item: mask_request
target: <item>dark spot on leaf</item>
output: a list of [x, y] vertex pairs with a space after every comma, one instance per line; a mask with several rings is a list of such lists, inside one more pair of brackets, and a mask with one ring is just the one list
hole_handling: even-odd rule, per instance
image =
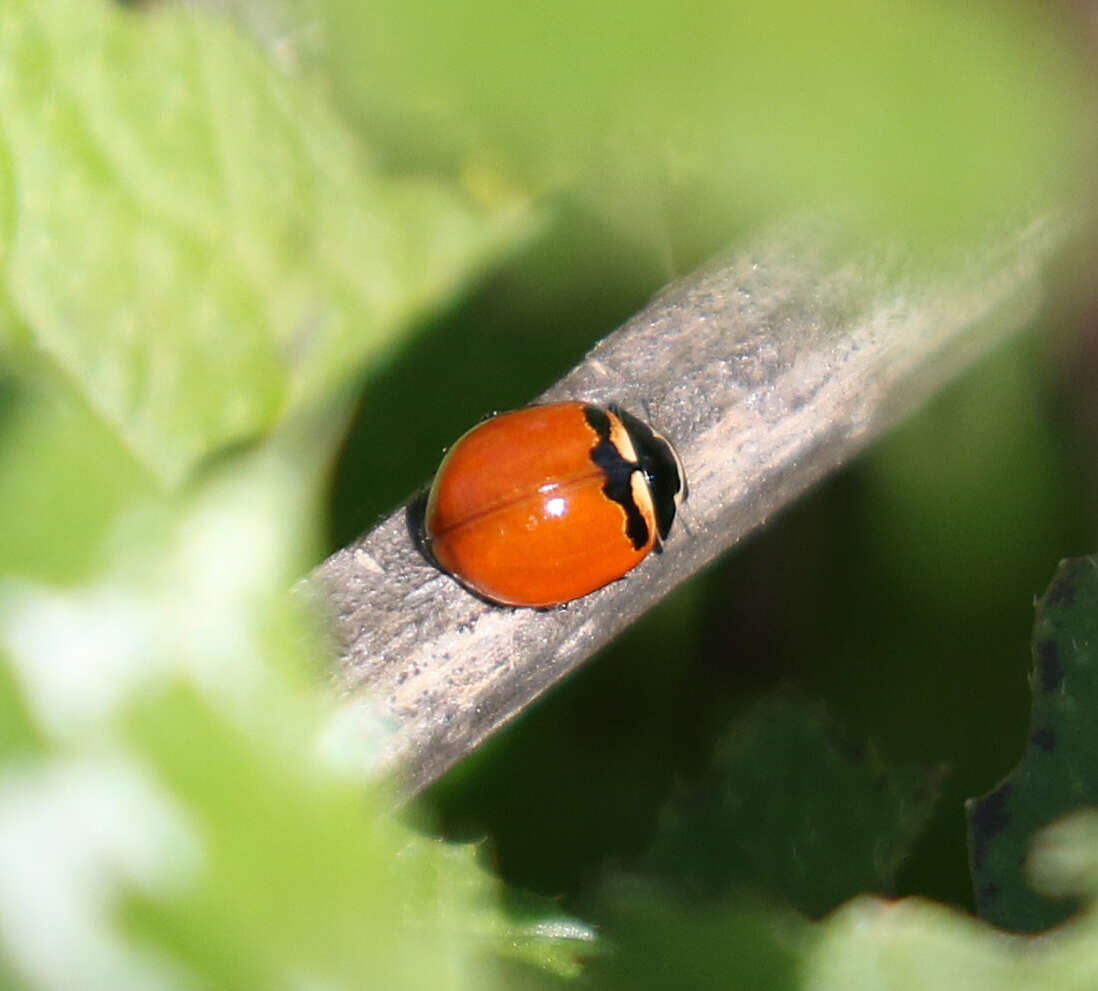
[[975, 871], [982, 870], [984, 857], [987, 851], [987, 844], [1010, 823], [1012, 817], [1007, 805], [1013, 791], [1013, 786], [1006, 782], [996, 790], [974, 801], [970, 807], [970, 825], [972, 865]]
[[1054, 729], [1048, 728], [1034, 730], [1030, 738], [1031, 743], [1043, 750], [1047, 751], [1051, 751], [1055, 750], [1057, 743], [1057, 735]]
[[977, 890], [976, 897], [981, 910], [991, 902], [998, 898], [1001, 891], [1000, 886], [994, 881], [988, 881]]
[[866, 741], [858, 739], [843, 731], [840, 727], [833, 725], [828, 725], [826, 734], [829, 743], [848, 760], [854, 763], [862, 763], [866, 760], [867, 750]]
[[1059, 647], [1056, 641], [1051, 639], [1038, 640], [1035, 646], [1037, 673], [1039, 678], [1040, 689], [1046, 693], [1058, 690], [1062, 682], [1063, 672], [1059, 654]]
[[1073, 604], [1076, 592], [1076, 582], [1073, 568], [1069, 566], [1053, 582], [1045, 596], [1044, 606], [1067, 607]]

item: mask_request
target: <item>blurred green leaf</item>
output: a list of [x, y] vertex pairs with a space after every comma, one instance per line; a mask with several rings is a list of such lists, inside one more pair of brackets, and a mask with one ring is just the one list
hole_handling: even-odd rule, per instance
[[[1041, 830], [1035, 837], [1026, 866], [1029, 877], [1035, 889], [1053, 896], [1077, 895], [1086, 896], [1098, 891], [1098, 809], [1088, 808], [1074, 813]], [[1088, 909], [1093, 916], [1093, 905]]]
[[390, 792], [370, 775], [385, 735], [367, 710], [350, 709], [331, 720], [332, 703], [309, 672], [320, 646], [309, 637], [300, 602], [288, 602], [286, 589], [300, 568], [315, 519], [313, 488], [276, 446], [225, 462], [179, 501], [151, 505], [122, 524], [109, 567], [90, 582], [63, 588], [25, 579], [0, 584], [0, 646], [11, 664], [0, 680], [0, 706], [13, 717], [0, 743], [0, 945], [27, 986], [52, 988], [182, 986], [293, 988], [307, 986], [418, 988], [503, 987], [486, 978], [504, 957], [555, 975], [576, 973], [576, 946], [591, 944], [592, 933], [554, 908], [512, 916], [500, 904], [498, 885], [475, 862], [474, 851], [423, 838], [393, 818]]
[[1092, 556], [1065, 560], [1038, 605], [1033, 637], [1032, 712], [1028, 744], [1019, 764], [993, 791], [967, 804], [972, 878], [980, 915], [998, 925], [1015, 930], [1040, 930], [1061, 921], [1074, 907], [1072, 902], [1053, 901], [1031, 889], [1022, 868], [1036, 832], [1056, 818], [1087, 805], [1098, 804], [1098, 753], [1093, 717], [1098, 708], [1098, 679], [1095, 672], [1095, 651], [1098, 647], [1098, 558]]
[[[1058, 929], [1053, 940], [1010, 936], [955, 909], [916, 898], [889, 901], [867, 897], [856, 898], [815, 924], [787, 911], [736, 895], [699, 903], [686, 902], [663, 889], [626, 880], [607, 886], [599, 910], [600, 926], [609, 951], [588, 963], [587, 985], [596, 989], [757, 988], [769, 991], [928, 991], [945, 988], [960, 991], [1085, 991], [1093, 986], [1094, 951], [1098, 941], [1098, 917], [1092, 909]], [[1094, 851], [1098, 846], [1098, 818], [1086, 812], [1047, 830], [1041, 837], [1037, 865], [1045, 880], [1093, 899], [1098, 881]]]
[[569, 184], [588, 172], [610, 218], [642, 237], [652, 236], [654, 215], [674, 225], [697, 223], [705, 212], [724, 218], [725, 232], [766, 212], [810, 207], [851, 210], [861, 223], [934, 241], [981, 232], [989, 224], [1059, 201], [1084, 174], [1093, 123], [1087, 111], [1083, 54], [1053, 13], [1036, 4], [850, 0], [810, 7], [799, 3], [642, 0], [629, 6], [574, 0], [548, 5], [517, 5], [491, 0], [460, 3], [327, 0], [329, 66], [344, 98], [372, 128], [393, 160], [482, 175], [535, 190]]
[[258, 48], [215, 18], [171, 7], [139, 15], [100, 0], [74, 5], [61, 0], [13, 0], [0, 8], [0, 124], [4, 132], [0, 187], [7, 188], [0, 224], [4, 298], [35, 345], [66, 373], [133, 452], [163, 480], [176, 483], [199, 459], [227, 444], [260, 436], [295, 412], [324, 400], [368, 359], [376, 359], [424, 308], [449, 297], [475, 269], [522, 234], [525, 215], [520, 207], [478, 209], [443, 184], [385, 176], [310, 84], [277, 70]]
[[977, 991], [1085, 991], [1093, 986], [1095, 949], [1098, 944], [1098, 917], [1093, 906], [1098, 887], [1095, 852], [1098, 847], [1098, 819], [1092, 810], [1074, 815], [1038, 834], [1033, 869], [1045, 890], [1084, 895], [1088, 906], [1078, 916], [1059, 927], [1052, 938], [1005, 935], [1002, 931], [948, 907], [913, 898], [889, 903], [863, 897], [842, 908], [819, 925], [802, 971], [804, 986], [821, 991], [876, 991], [881, 988], [916, 991], [937, 988], [953, 988]]
[[[483, 911], [484, 934], [490, 938], [494, 952], [501, 961], [529, 965], [539, 973], [563, 979], [578, 977], [582, 970], [581, 959], [602, 952], [602, 942], [593, 928], [564, 913], [555, 900], [511, 889], [506, 891], [504, 901], [506, 916]], [[473, 848], [465, 846], [447, 849], [461, 851], [462, 856]]]
[[1086, 939], [1076, 938], [1070, 946], [1064, 943], [1033, 946], [1023, 941], [1009, 942], [1001, 933], [951, 908], [915, 899], [887, 903], [865, 897], [842, 908], [822, 924], [803, 971], [803, 985], [817, 991], [929, 991], [942, 988], [969, 991], [1078, 991], [1092, 986], [1093, 974], [1088, 981], [1079, 981], [1079, 966], [1086, 957], [1092, 969], [1093, 953]]
[[64, 376], [23, 369], [22, 378], [9, 380], [6, 408], [0, 415], [0, 573], [62, 581], [90, 575], [99, 564], [104, 541], [125, 509], [156, 494], [158, 487], [153, 476], [117, 434], [85, 401]]
[[728, 899], [702, 906], [692, 905], [669, 896], [665, 891], [625, 879], [606, 887], [601, 912], [608, 951], [588, 964], [589, 984], [594, 988], [663, 991], [671, 987], [699, 991], [710, 988], [793, 989], [799, 986], [797, 976], [813, 935], [810, 926], [794, 914], [739, 899]]
[[293, 974], [340, 985], [414, 989], [464, 987], [489, 952], [514, 956], [552, 971], [576, 971], [567, 942], [590, 941], [591, 933], [573, 922], [562, 940], [551, 927], [511, 923], [498, 909], [495, 884], [475, 863], [473, 850], [422, 838], [396, 823], [385, 809], [385, 796], [375, 788], [364, 794], [358, 782], [333, 783], [301, 758], [309, 755], [256, 744], [192, 695], [174, 693], [141, 707], [130, 719], [130, 736], [172, 794], [184, 798], [203, 852], [203, 870], [191, 885], [175, 897], [132, 900], [124, 913], [129, 932], [143, 942], [160, 943], [210, 987], [282, 987]]
[[713, 897], [744, 886], [778, 893], [802, 911], [818, 916], [859, 891], [891, 892], [896, 871], [929, 820], [937, 796], [940, 773], [889, 769], [869, 748], [851, 743], [820, 704], [779, 696], [763, 703], [719, 745], [707, 773], [675, 795], [662, 817], [647, 866], [661, 876], [672, 878], [691, 894]]
[[38, 733], [25, 709], [22, 698], [12, 677], [6, 656], [0, 651], [0, 764], [13, 758], [37, 751], [42, 744]]

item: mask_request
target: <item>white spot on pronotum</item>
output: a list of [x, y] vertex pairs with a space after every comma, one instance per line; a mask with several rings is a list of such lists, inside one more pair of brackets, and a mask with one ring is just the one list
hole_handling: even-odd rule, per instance
[[113, 991], [165, 991], [193, 986], [169, 961], [117, 931], [113, 915], [118, 900], [128, 888], [149, 895], [171, 892], [193, 873], [200, 861], [199, 847], [174, 803], [138, 764], [114, 752], [94, 756], [22, 765], [0, 776], [0, 944], [12, 966], [30, 986], [57, 991], [109, 988]]

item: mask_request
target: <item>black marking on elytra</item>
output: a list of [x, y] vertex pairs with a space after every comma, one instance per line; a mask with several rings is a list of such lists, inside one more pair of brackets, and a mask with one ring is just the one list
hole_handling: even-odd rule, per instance
[[1030, 738], [1030, 742], [1037, 747], [1046, 751], [1055, 751], [1058, 742], [1056, 730], [1049, 728], [1042, 728], [1032, 731]]
[[1057, 642], [1049, 637], [1037, 641], [1035, 645], [1036, 665], [1040, 688], [1046, 693], [1058, 690], [1061, 685], [1063, 677], [1063, 669], [1059, 654], [1059, 646]]
[[1004, 783], [1000, 788], [974, 801], [970, 807], [970, 821], [972, 846], [971, 853], [973, 869], [977, 871], [982, 870], [988, 843], [1010, 824], [1012, 816], [1007, 804], [1011, 797], [1013, 789], [1011, 783]]
[[645, 423], [615, 404], [611, 404], [608, 408], [614, 414], [619, 417], [629, 434], [637, 453], [638, 463], [648, 484], [653, 500], [660, 538], [666, 539], [675, 517], [678, 498], [686, 498], [686, 483], [680, 472], [677, 461], [668, 442], [657, 434]]
[[648, 526], [635, 501], [630, 483], [632, 474], [640, 469], [638, 464], [627, 461], [610, 439], [611, 429], [610, 417], [607, 411], [595, 406], [585, 405], [583, 409], [586, 421], [600, 439], [591, 452], [591, 459], [602, 471], [606, 479], [602, 490], [607, 497], [621, 506], [626, 516], [626, 534], [635, 549], [639, 550], [648, 543], [650, 535]]

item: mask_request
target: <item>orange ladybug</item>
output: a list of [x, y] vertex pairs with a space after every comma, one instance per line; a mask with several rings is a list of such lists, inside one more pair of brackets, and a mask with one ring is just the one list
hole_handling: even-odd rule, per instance
[[546, 608], [581, 597], [625, 575], [666, 538], [686, 489], [683, 467], [672, 445], [649, 426], [615, 405], [601, 406], [573, 401], [534, 406], [494, 416], [463, 435], [445, 455], [430, 489], [424, 519], [424, 545], [437, 564], [478, 595], [498, 604]]

